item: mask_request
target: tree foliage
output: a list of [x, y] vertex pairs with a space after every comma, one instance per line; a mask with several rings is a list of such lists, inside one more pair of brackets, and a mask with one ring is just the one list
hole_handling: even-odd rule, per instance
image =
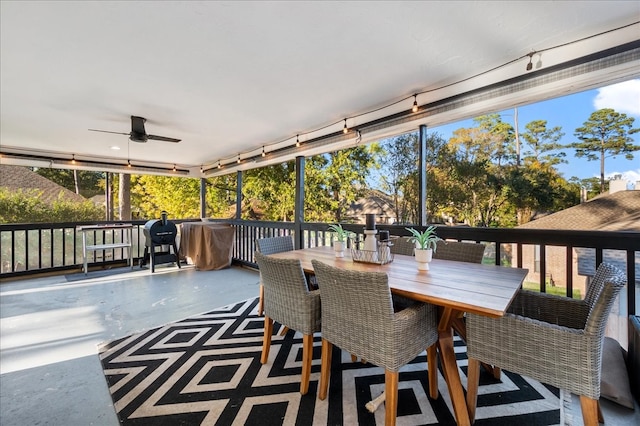
[[50, 205], [41, 200], [42, 191], [37, 190], [25, 191], [10, 191], [4, 188], [0, 188], [0, 223], [43, 223], [89, 221], [100, 220], [104, 219], [104, 209], [97, 207], [89, 200], [82, 203], [68, 201], [64, 199], [61, 192], [58, 198]]
[[295, 194], [295, 161], [280, 164], [246, 171], [243, 177], [243, 202], [242, 215], [243, 219], [254, 220], [258, 219], [278, 221], [293, 221]]
[[[100, 172], [77, 170], [48, 168], [35, 168], [34, 171], [40, 175], [66, 188], [87, 198], [103, 193], [104, 189], [104, 172]], [[78, 190], [80, 191], [76, 191], [76, 182]]]
[[629, 135], [637, 133], [640, 129], [632, 127], [635, 119], [623, 113], [619, 113], [612, 109], [607, 108], [594, 111], [583, 125], [576, 129], [574, 135], [580, 140], [569, 145], [576, 150], [576, 157], [585, 157], [589, 161], [600, 160], [600, 192], [603, 193], [605, 189], [605, 159], [611, 157], [624, 154], [626, 159], [634, 159], [633, 152], [640, 150], [640, 145], [634, 145], [633, 140]]
[[561, 163], [566, 163], [565, 154], [562, 150], [563, 146], [559, 142], [564, 135], [559, 126], [548, 129], [546, 120], [535, 120], [525, 125], [526, 130], [522, 135], [527, 147], [523, 155], [524, 164], [530, 164], [535, 162], [553, 165]]
[[[345, 212], [352, 203], [363, 194], [370, 171], [377, 166], [374, 155], [380, 149], [376, 143], [312, 157], [305, 161], [305, 221], [340, 222]], [[264, 220], [292, 221], [295, 207], [295, 163], [292, 161], [282, 164], [246, 171], [243, 180], [243, 217], [253, 219], [260, 218]]]
[[139, 218], [152, 219], [160, 218], [162, 211], [167, 211], [169, 218], [177, 219], [188, 218], [200, 218], [200, 179], [196, 178], [173, 177], [144, 175], [131, 175], [131, 201], [139, 210]]

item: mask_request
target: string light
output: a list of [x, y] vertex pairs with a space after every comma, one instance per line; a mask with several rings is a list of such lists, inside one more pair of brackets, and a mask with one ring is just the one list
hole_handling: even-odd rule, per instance
[[75, 155], [74, 153], [72, 156], [72, 158], [71, 163], [75, 165], [76, 164]]
[[533, 51], [528, 54], [529, 58], [529, 61], [526, 67], [526, 71], [528, 71], [532, 70], [533, 65], [532, 62], [532, 58], [535, 53], [535, 51]]
[[298, 134], [296, 137], [296, 147], [300, 147], [299, 136]]
[[240, 154], [238, 154], [237, 163], [238, 164], [242, 163], [241, 162], [241, 159]]
[[176, 166], [174, 163], [173, 168], [173, 172], [174, 172], [178, 171], [176, 170]]
[[130, 160], [128, 160], [127, 163], [127, 167], [130, 168], [132, 167]]
[[219, 159], [217, 168], [220, 169], [222, 168], [222, 166], [220, 161]]
[[264, 145], [263, 144], [261, 156], [264, 157], [266, 156]]
[[[532, 58], [535, 55], [594, 38], [599, 36], [626, 28], [636, 24], [634, 23], [595, 34], [579, 39], [537, 50], [537, 51], [532, 50], [531, 52], [489, 69], [487, 69], [459, 80], [426, 90], [417, 93], [403, 98], [386, 105], [348, 117], [343, 119], [344, 123], [343, 130], [344, 135], [350, 132], [347, 126], [347, 120], [365, 116], [405, 102], [413, 95], [414, 99], [412, 107], [412, 112], [416, 113], [419, 109], [417, 102], [417, 95], [426, 94], [451, 87], [485, 75], [513, 64], [529, 56], [529, 61], [526, 66], [526, 70], [529, 71], [533, 69]], [[306, 135], [328, 129], [340, 123], [337, 121], [302, 134]], [[288, 137], [278, 142], [274, 142], [268, 146], [284, 143], [291, 139]], [[296, 136], [296, 147], [300, 147], [298, 135]], [[539, 60], [535, 67], [540, 68], [541, 64]], [[219, 160], [218, 168], [222, 167]], [[240, 158], [237, 162], [240, 163]]]

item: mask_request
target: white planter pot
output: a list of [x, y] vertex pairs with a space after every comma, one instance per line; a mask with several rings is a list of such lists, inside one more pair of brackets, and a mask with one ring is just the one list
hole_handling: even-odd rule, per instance
[[345, 256], [344, 252], [345, 248], [345, 242], [335, 241], [334, 240], [333, 246], [335, 254], [335, 257], [337, 257], [341, 258]]
[[429, 263], [432, 259], [432, 253], [433, 253], [432, 249], [423, 249], [415, 248], [415, 258], [418, 265], [418, 270], [429, 270]]

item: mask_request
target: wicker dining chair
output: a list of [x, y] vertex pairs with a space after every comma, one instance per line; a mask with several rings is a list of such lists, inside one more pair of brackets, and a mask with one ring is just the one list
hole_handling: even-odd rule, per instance
[[392, 244], [390, 248], [391, 253], [410, 256], [414, 256], [415, 243], [411, 242], [409, 238], [405, 237], [400, 237], [393, 239]]
[[601, 263], [593, 279], [588, 297], [593, 300], [579, 300], [522, 290], [516, 297], [508, 313], [502, 318], [492, 318], [468, 313], [467, 318], [467, 337], [468, 375], [467, 402], [471, 419], [475, 417], [479, 376], [479, 361], [487, 363], [579, 395], [585, 425], [598, 425], [598, 420], [603, 421], [599, 404], [603, 342], [606, 323], [613, 304], [620, 291], [626, 285], [626, 276], [611, 264]]
[[[294, 250], [293, 238], [290, 236], [269, 237], [267, 238], [256, 239], [255, 243], [257, 252], [259, 252], [265, 255], [273, 254], [288, 251]], [[259, 289], [259, 294], [258, 315], [262, 317], [264, 309], [264, 288], [261, 281]]]
[[[318, 397], [323, 401], [327, 396], [333, 344], [370, 363], [385, 369], [385, 425], [394, 425], [396, 420], [399, 369], [411, 361], [427, 348], [434, 348], [438, 338], [437, 325], [437, 311], [434, 305], [416, 302], [398, 312], [394, 312], [392, 298], [386, 273], [353, 271], [333, 267], [316, 260], [311, 260], [317, 277], [321, 295], [322, 325], [322, 341], [321, 374]], [[431, 398], [437, 398], [437, 375], [435, 354], [433, 350], [434, 359], [428, 358], [429, 389]]]
[[459, 261], [479, 264], [482, 263], [485, 247], [482, 243], [478, 243], [462, 242], [441, 240], [437, 242], [436, 250], [434, 250], [433, 257], [435, 259]]
[[264, 334], [261, 361], [262, 365], [267, 363], [271, 344], [271, 337], [273, 333], [273, 322], [275, 321], [290, 329], [295, 330], [303, 335], [302, 369], [300, 393], [304, 395], [308, 392], [313, 350], [313, 333], [321, 330], [321, 319], [320, 294], [319, 290], [310, 291], [308, 287], [304, 273], [299, 260], [271, 258], [258, 252], [255, 254], [263, 284], [265, 305], [264, 314]]

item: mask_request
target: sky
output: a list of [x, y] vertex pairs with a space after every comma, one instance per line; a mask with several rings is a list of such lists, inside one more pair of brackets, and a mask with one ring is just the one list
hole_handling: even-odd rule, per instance
[[[534, 120], [547, 120], [547, 128], [560, 126], [564, 135], [559, 143], [566, 144], [578, 141], [574, 135], [575, 129], [582, 126], [597, 109], [611, 108], [618, 112], [634, 118], [634, 128], [640, 128], [640, 79], [634, 79], [625, 82], [521, 107], [518, 108], [519, 133], [525, 132], [525, 125]], [[600, 176], [600, 161], [588, 161], [584, 158], [576, 158], [574, 150], [568, 149], [565, 158], [569, 164], [561, 164], [556, 167], [566, 180], [574, 176], [582, 179]], [[622, 155], [605, 159], [605, 177], [609, 178], [618, 173], [631, 184], [640, 181], [640, 151], [635, 151], [633, 160], [628, 160]], [[446, 139], [450, 138], [453, 131], [462, 127], [474, 127], [475, 123], [471, 119], [448, 125], [429, 128], [428, 132], [438, 132]], [[513, 109], [500, 112], [503, 121], [508, 122], [513, 126]], [[640, 145], [640, 132], [632, 136], [635, 145]]]

